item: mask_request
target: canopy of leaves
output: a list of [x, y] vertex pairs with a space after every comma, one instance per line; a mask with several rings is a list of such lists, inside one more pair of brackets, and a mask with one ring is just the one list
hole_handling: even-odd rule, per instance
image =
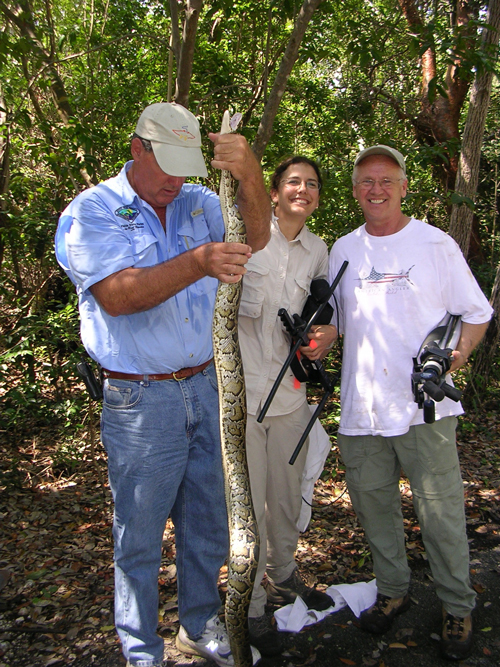
[[[4, 417], [10, 425], [45, 392], [64, 406], [78, 348], [78, 324], [72, 289], [56, 264], [51, 245], [59, 214], [79, 190], [115, 174], [129, 155], [129, 141], [139, 114], [146, 104], [168, 99], [171, 4], [165, 0], [64, 0], [51, 4], [50, 0], [0, 0], [0, 241], [2, 317], [0, 324], [0, 383], [8, 409]], [[407, 156], [410, 184], [405, 211], [446, 229], [453, 194], [445, 189], [433, 167], [447, 163], [459, 149], [459, 140], [424, 142], [416, 131], [422, 107], [422, 55], [430, 48], [436, 56], [436, 77], [429, 83], [428, 100], [435, 101], [447, 96], [447, 68], [455, 64], [454, 76], [469, 82], [477, 70], [496, 67], [496, 53], [482, 52], [478, 40], [486, 3], [469, 3], [468, 21], [457, 22], [458, 2], [412, 2], [422, 23], [418, 29], [410, 26], [397, 0], [343, 1], [324, 0], [312, 16], [286, 89], [262, 163], [267, 176], [283, 157], [300, 152], [319, 161], [325, 177], [320, 206], [309, 226], [329, 244], [363, 222], [351, 192], [352, 161], [360, 148], [377, 142], [395, 146]], [[199, 21], [190, 93], [190, 108], [200, 119], [203, 136], [218, 128], [225, 108], [243, 112], [242, 132], [250, 142], [254, 139], [281, 59], [302, 4], [301, 0], [218, 0], [204, 3]], [[488, 293], [500, 251], [497, 219], [498, 141], [498, 87], [495, 82], [487, 129], [477, 203], [483, 260], [477, 272]], [[217, 188], [218, 175], [211, 171], [207, 185]], [[464, 104], [459, 120], [462, 125], [468, 108]], [[179, 17], [183, 18], [183, 3], [177, 2]], [[210, 155], [210, 142], [205, 139], [206, 154]]]

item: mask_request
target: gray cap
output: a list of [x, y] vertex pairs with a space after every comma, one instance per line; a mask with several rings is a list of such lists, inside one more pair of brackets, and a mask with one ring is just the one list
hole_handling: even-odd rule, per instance
[[354, 166], [357, 166], [361, 161], [370, 156], [375, 155], [385, 155], [393, 159], [403, 171], [403, 172], [406, 177], [406, 168], [404, 156], [398, 151], [386, 145], [376, 145], [365, 149], [358, 153], [354, 162]]

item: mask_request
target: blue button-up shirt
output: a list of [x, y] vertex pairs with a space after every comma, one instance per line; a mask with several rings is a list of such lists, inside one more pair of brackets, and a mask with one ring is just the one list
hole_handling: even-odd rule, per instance
[[115, 371], [145, 374], [174, 372], [182, 368], [200, 365], [212, 357], [211, 324], [218, 280], [207, 276], [192, 284], [161, 304], [144, 312], [112, 317], [101, 307], [88, 288], [111, 274], [129, 267], [148, 267], [169, 260], [187, 250], [209, 242], [221, 242], [224, 236], [224, 225], [218, 197], [210, 189], [194, 184], [184, 184], [180, 193], [166, 209], [166, 226], [164, 230], [155, 212], [130, 186], [126, 174], [131, 165], [129, 161], [118, 175], [82, 193], [74, 199], [61, 215], [56, 236], [56, 257], [76, 287], [79, 299], [82, 341], [88, 353], [105, 368]]

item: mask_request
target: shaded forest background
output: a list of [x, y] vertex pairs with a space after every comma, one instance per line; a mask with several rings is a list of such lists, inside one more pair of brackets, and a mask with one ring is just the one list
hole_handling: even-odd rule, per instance
[[[407, 0], [344, 1], [306, 0], [187, 2], [152, 0], [0, 1], [0, 297], [3, 305], [0, 317], [0, 426], [8, 435], [50, 424], [61, 439], [61, 457], [78, 458], [81, 426], [90, 419], [88, 401], [74, 372], [80, 353], [76, 296], [54, 260], [53, 239], [59, 213], [80, 190], [115, 174], [129, 155], [129, 140], [139, 113], [149, 103], [174, 99], [188, 106], [200, 119], [203, 136], [218, 128], [225, 108], [244, 113], [242, 130], [260, 157], [267, 176], [282, 157], [301, 152], [319, 161], [325, 177], [322, 204], [310, 225], [330, 246], [335, 239], [363, 222], [351, 192], [350, 178], [353, 158], [361, 147], [376, 143], [392, 144], [406, 155], [410, 180], [406, 211], [446, 230], [451, 226], [486, 294], [496, 306], [499, 295], [497, 272], [500, 258], [500, 235], [498, 221], [498, 167], [500, 156], [498, 49], [499, 0], [446, 2]], [[467, 377], [469, 397], [479, 402], [498, 386], [498, 321], [491, 326], [482, 364]], [[459, 162], [470, 148], [477, 156], [475, 174], [467, 176], [468, 163]], [[477, 139], [466, 133], [474, 109], [483, 109], [484, 121], [471, 120]], [[207, 185], [217, 188], [217, 173], [210, 173]]]

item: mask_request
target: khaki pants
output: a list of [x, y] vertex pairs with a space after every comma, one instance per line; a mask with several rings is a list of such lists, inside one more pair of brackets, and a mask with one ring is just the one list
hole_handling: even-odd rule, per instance
[[475, 594], [469, 582], [469, 555], [465, 521], [463, 488], [455, 439], [456, 417], [446, 417], [433, 424], [412, 425], [408, 433], [395, 437], [338, 435], [338, 443], [346, 468], [346, 480], [352, 503], [369, 542], [379, 592], [390, 597], [401, 597], [409, 590], [410, 574], [405, 551], [405, 537], [399, 487], [400, 472], [402, 467], [410, 482], [414, 506], [419, 522], [426, 551], [438, 594], [446, 611], [456, 616], [465, 617], [475, 606]]
[[260, 537], [260, 557], [249, 612], [251, 619], [265, 614], [266, 592], [260, 583], [266, 571], [273, 580], [279, 583], [288, 578], [296, 566], [294, 555], [297, 545], [299, 533], [296, 525], [301, 509], [301, 479], [307, 454], [308, 440], [304, 445], [293, 467], [288, 462], [311, 416], [307, 403], [287, 415], [266, 417], [262, 424], [257, 423], [255, 415], [248, 415], [246, 442], [252, 496]]

